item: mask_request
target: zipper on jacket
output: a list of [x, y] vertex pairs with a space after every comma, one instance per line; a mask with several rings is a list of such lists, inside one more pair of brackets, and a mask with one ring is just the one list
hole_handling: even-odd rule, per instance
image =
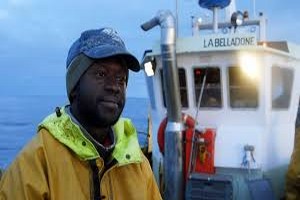
[[117, 162], [114, 158], [107, 166], [107, 167], [104, 171], [101, 179], [100, 180], [100, 184], [102, 184], [102, 179], [104, 176], [108, 176], [109, 182], [109, 200], [113, 200], [113, 195], [112, 188], [113, 188], [111, 180], [111, 175], [108, 173], [112, 170], [117, 167], [118, 167]]
[[[91, 194], [91, 200], [97, 200], [104, 199], [107, 197], [103, 195], [101, 195], [101, 181], [105, 173], [115, 166], [117, 162], [115, 161], [117, 160], [113, 159], [106, 165], [105, 165], [100, 169], [98, 168], [97, 163], [97, 159], [95, 159], [89, 161], [91, 170], [92, 171], [91, 175], [92, 173], [91, 180], [92, 178]], [[110, 194], [111, 197], [114, 195]], [[110, 186], [112, 185], [110, 181]], [[111, 194], [111, 189], [110, 192]]]
[[92, 186], [91, 188], [92, 192], [91, 192], [92, 194], [91, 199], [94, 200], [101, 200], [100, 185], [100, 178], [98, 174], [99, 174], [99, 170], [96, 163], [96, 159], [94, 159], [89, 161], [90, 163], [91, 168], [92, 172]]

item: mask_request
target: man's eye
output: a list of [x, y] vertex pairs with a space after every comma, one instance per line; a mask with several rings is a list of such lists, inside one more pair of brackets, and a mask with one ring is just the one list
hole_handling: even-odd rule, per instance
[[99, 71], [96, 73], [97, 77], [101, 77], [102, 78], [106, 76], [106, 75], [103, 71]]
[[126, 82], [126, 77], [118, 77], [116, 78], [119, 84], [125, 84]]

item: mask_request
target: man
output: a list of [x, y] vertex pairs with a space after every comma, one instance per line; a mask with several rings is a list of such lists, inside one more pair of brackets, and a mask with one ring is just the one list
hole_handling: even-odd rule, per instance
[[300, 129], [299, 122], [297, 119], [296, 123], [295, 138], [295, 142], [293, 151], [288, 169], [286, 176], [286, 190], [285, 195], [286, 195], [285, 199], [288, 200], [296, 200], [300, 199]]
[[128, 69], [139, 72], [140, 66], [136, 58], [127, 51], [123, 42], [114, 30], [109, 28], [84, 31], [70, 48], [67, 60], [67, 73], [66, 77], [67, 93], [71, 105], [60, 109], [56, 109], [55, 113], [47, 117], [38, 127], [38, 133], [24, 149], [12, 164], [6, 171], [0, 183], [0, 199], [22, 200], [26, 199], [30, 200], [41, 199], [65, 200], [106, 199], [131, 199], [135, 200], [150, 199], [161, 199], [157, 186], [148, 161], [141, 152], [137, 139], [137, 133], [130, 120], [120, 118], [125, 102], [126, 87], [128, 79]]

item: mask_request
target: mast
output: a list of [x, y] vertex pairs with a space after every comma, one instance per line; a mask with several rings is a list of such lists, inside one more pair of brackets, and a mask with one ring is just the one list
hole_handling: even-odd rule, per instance
[[178, 17], [178, 0], [175, 0], [175, 9], [176, 17], [175, 15], [176, 20], [175, 18], [176, 24], [176, 29], [175, 30], [177, 34], [176, 35], [177, 38], [179, 34], [179, 27], [178, 22], [179, 24], [178, 20], [179, 22]]

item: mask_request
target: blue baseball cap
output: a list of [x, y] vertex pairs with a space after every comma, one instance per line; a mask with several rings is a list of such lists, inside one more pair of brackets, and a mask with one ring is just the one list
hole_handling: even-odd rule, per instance
[[130, 53], [127, 50], [124, 43], [115, 30], [111, 28], [100, 28], [102, 29], [88, 30], [81, 34], [80, 38], [75, 41], [71, 47], [68, 54], [67, 61], [67, 66], [68, 68], [75, 57], [82, 53], [88, 57], [94, 59], [98, 59], [105, 58], [118, 55], [124, 58], [128, 68], [129, 69], [136, 72], [140, 70], [140, 65], [138, 59]]
[[80, 38], [75, 41], [70, 48], [67, 58], [66, 65], [67, 69], [66, 82], [68, 97], [75, 86], [85, 71], [91, 66], [95, 59], [100, 59], [115, 56], [121, 57], [125, 61], [127, 68], [133, 71], [138, 72], [140, 69], [140, 65], [138, 59], [130, 53], [127, 50], [124, 43], [115, 30], [111, 28], [100, 28], [102, 29], [89, 30], [85, 31], [81, 34]]

